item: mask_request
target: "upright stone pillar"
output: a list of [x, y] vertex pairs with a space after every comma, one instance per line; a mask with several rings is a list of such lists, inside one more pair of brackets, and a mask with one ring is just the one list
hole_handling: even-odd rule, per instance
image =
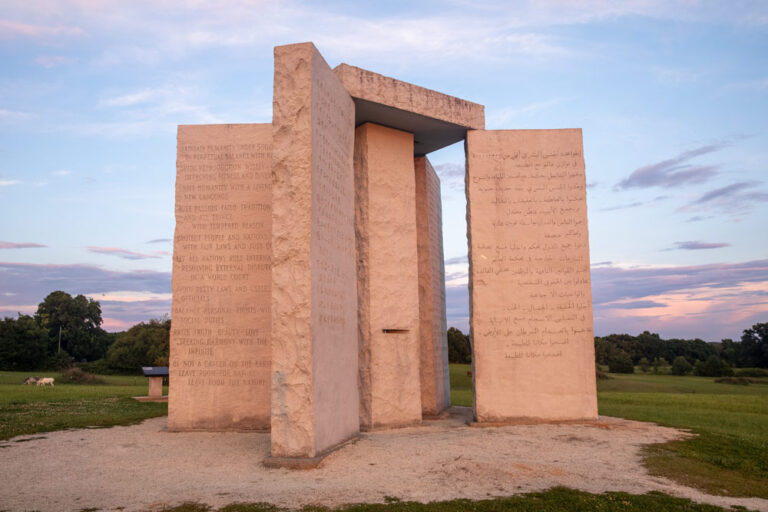
[[421, 401], [419, 365], [419, 303], [416, 220], [416, 198], [413, 153], [413, 134], [370, 123], [358, 127], [355, 132], [355, 174], [357, 201], [358, 285], [360, 345], [360, 426], [364, 429], [410, 425], [421, 421]]
[[312, 43], [276, 47], [273, 107], [273, 180], [272, 355], [271, 464], [313, 464], [327, 451], [356, 435], [359, 427], [357, 300], [353, 155], [354, 131], [354, 106], [351, 98]]
[[470, 131], [467, 135], [467, 213], [470, 244], [470, 306], [476, 422], [539, 421], [593, 419], [597, 417], [592, 311], [584, 162], [581, 129], [537, 130]]
[[168, 426], [170, 430], [268, 430], [270, 423], [270, 335], [271, 185], [272, 131], [271, 124], [229, 124], [219, 125], [179, 126], [176, 189], [176, 225], [174, 241], [172, 323], [170, 338], [170, 374]]
[[440, 180], [426, 156], [415, 158], [416, 201], [418, 240], [420, 344], [421, 403], [423, 416], [437, 416], [450, 405], [450, 396], [446, 316], [444, 258], [443, 250]]

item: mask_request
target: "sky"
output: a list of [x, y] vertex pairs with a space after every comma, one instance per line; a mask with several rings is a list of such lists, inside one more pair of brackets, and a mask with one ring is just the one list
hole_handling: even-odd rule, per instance
[[[485, 105], [487, 129], [583, 128], [586, 167], [595, 334], [655, 332], [666, 338], [738, 339], [743, 330], [768, 318], [768, 1], [585, 0], [365, 2], [146, 0], [3, 0], [0, 11], [0, 317], [33, 314], [46, 295], [58, 289], [100, 301], [106, 330], [115, 331], [170, 313], [177, 124], [271, 122], [273, 46], [312, 40], [332, 67], [344, 62]], [[448, 324], [467, 331], [468, 316], [463, 144], [457, 144], [428, 155], [441, 176]]]

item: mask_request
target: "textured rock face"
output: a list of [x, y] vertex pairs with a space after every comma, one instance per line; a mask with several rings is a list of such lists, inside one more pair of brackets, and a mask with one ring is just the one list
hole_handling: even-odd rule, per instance
[[420, 325], [420, 353], [421, 397], [422, 411], [424, 415], [431, 416], [439, 414], [450, 405], [449, 371], [446, 326], [445, 284], [442, 233], [442, 213], [439, 178], [426, 157], [418, 157], [414, 161], [416, 188], [416, 208], [417, 216], [419, 309]]
[[380, 104], [473, 129], [481, 129], [485, 128], [484, 119], [484, 107], [480, 105], [366, 70], [346, 64], [342, 64], [333, 69], [352, 97]]
[[312, 43], [276, 47], [273, 106], [273, 179], [272, 356], [272, 387], [271, 450], [274, 457], [312, 458], [357, 434], [359, 428], [356, 256], [355, 252], [353, 148], [354, 138], [354, 108], [352, 100]]
[[467, 163], [467, 212], [470, 237], [470, 296], [475, 388], [475, 417], [478, 422], [500, 422], [523, 418], [550, 420], [595, 419], [597, 414], [584, 162], [581, 129], [469, 131], [466, 143]]
[[271, 178], [272, 128], [268, 123], [222, 125], [178, 126], [176, 201], [176, 226], [174, 243], [172, 319], [170, 365], [169, 430], [248, 430], [269, 428], [270, 402], [270, 302]]
[[415, 190], [412, 134], [366, 122], [355, 130], [355, 178], [357, 202], [358, 284], [360, 361], [361, 427], [365, 429], [413, 424], [421, 421], [419, 358], [419, 308]]

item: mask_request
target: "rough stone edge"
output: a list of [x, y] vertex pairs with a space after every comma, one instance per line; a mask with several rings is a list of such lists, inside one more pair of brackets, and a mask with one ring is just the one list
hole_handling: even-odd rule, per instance
[[[472, 129], [485, 129], [484, 105], [472, 102], [390, 77], [344, 63], [337, 65], [333, 70], [352, 97], [388, 106], [405, 111], [414, 113]], [[431, 97], [437, 100], [438, 106], [431, 108], [415, 105], [413, 101], [406, 102], [396, 97], [394, 91], [399, 88], [406, 89], [408, 98], [419, 97]], [[387, 84], [387, 97], [382, 99], [381, 94], [377, 97], [370, 94], [370, 89], [367, 90], [363, 83], [366, 79], [370, 81], [376, 81]], [[450, 117], [440, 114], [446, 112], [450, 113]]]
[[464, 180], [466, 203], [466, 213], [465, 217], [466, 227], [466, 233], [468, 249], [468, 281], [469, 329], [468, 335], [470, 344], [473, 399], [472, 408], [473, 419], [477, 419], [477, 388], [475, 380], [477, 375], [476, 366], [477, 358], [475, 354], [474, 332], [473, 289], [473, 267], [472, 248], [471, 225], [471, 213], [470, 180], [469, 176], [470, 172], [469, 151], [470, 139], [473, 135], [472, 131], [468, 131], [464, 140], [465, 166], [465, 176]]
[[[270, 426], [272, 434], [270, 450], [274, 451], [314, 453], [315, 442], [314, 429], [305, 429], [298, 437], [295, 418], [300, 417], [304, 425], [314, 425], [312, 361], [311, 324], [311, 213], [301, 212], [298, 203], [311, 205], [311, 149], [297, 148], [293, 141], [297, 138], [311, 138], [311, 118], [312, 62], [318, 52], [313, 43], [298, 43], [274, 47], [274, 62], [272, 136], [272, 218], [271, 321], [270, 334], [272, 347], [271, 366]], [[290, 399], [280, 395], [287, 387], [302, 398]], [[295, 440], [294, 445], [290, 446], [275, 443], [275, 438]], [[310, 281], [305, 287], [295, 286], [296, 279]], [[298, 376], [297, 367], [308, 369], [309, 375]], [[306, 176], [308, 182], [295, 186], [294, 181]], [[277, 369], [291, 369], [287, 374], [279, 373]], [[282, 209], [273, 207], [279, 203], [285, 205]], [[300, 310], [300, 305], [308, 305], [305, 310]], [[284, 308], [292, 313], [285, 316]]]
[[358, 317], [358, 381], [360, 405], [359, 416], [361, 430], [369, 428], [373, 425], [371, 406], [372, 395], [370, 370], [371, 354], [371, 346], [366, 342], [370, 337], [370, 320], [369, 316], [370, 296], [370, 291], [367, 266], [369, 261], [368, 219], [368, 192], [369, 188], [368, 173], [363, 167], [368, 165], [368, 127], [370, 123], [365, 123], [355, 128], [353, 159], [353, 168], [355, 180], [355, 219], [357, 263]]

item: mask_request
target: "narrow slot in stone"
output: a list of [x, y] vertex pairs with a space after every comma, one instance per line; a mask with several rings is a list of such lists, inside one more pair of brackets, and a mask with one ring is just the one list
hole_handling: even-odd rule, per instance
[[406, 333], [410, 331], [407, 329], [382, 329], [382, 332], [385, 333]]

